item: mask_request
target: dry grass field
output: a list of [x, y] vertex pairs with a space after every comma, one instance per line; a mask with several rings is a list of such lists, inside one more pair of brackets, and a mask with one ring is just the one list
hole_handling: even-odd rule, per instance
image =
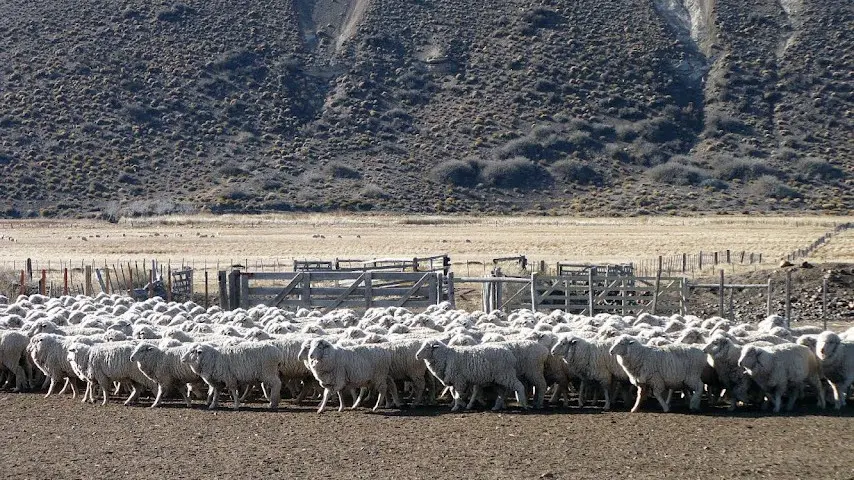
[[[199, 216], [174, 216], [123, 220], [116, 224], [91, 221], [0, 221], [0, 269], [29, 257], [39, 261], [110, 262], [156, 258], [161, 261], [207, 263], [209, 267], [218, 262], [282, 263], [288, 267], [293, 259], [378, 258], [450, 254], [454, 262], [488, 261], [495, 257], [524, 254], [534, 261], [635, 262], [657, 256], [729, 249], [763, 254], [766, 262], [774, 263], [790, 251], [805, 246], [840, 223], [852, 221], [852, 217], [770, 217], [724, 216], [687, 218], [665, 217], [622, 218], [511, 217], [334, 215]], [[824, 262], [854, 262], [854, 231], [840, 235], [814, 253], [814, 260]]]

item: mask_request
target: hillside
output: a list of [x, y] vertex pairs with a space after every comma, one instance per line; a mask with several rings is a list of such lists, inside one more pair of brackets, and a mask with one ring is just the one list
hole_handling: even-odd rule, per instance
[[33, 0], [0, 3], [0, 169], [0, 216], [116, 216], [185, 211], [282, 211], [369, 210], [408, 212], [534, 212], [624, 215], [650, 213], [789, 211], [851, 212], [854, 207], [854, 34], [854, 3], [847, 0], [652, 0], [645, 3], [627, 0], [217, 0], [177, 2]]

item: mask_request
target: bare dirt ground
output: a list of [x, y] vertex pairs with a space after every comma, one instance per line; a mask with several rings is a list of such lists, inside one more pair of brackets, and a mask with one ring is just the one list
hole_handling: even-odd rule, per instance
[[777, 416], [758, 412], [730, 414], [718, 409], [703, 414], [657, 413], [651, 404], [644, 413], [602, 412], [595, 409], [557, 409], [539, 413], [449, 413], [446, 407], [372, 413], [365, 411], [316, 414], [310, 406], [268, 412], [256, 403], [238, 412], [188, 409], [172, 405], [155, 410], [112, 403], [105, 407], [84, 405], [67, 397], [43, 399], [41, 395], [0, 393], [0, 422], [5, 431], [0, 440], [0, 470], [9, 478], [210, 478], [217, 476], [248, 478], [319, 478], [332, 475], [350, 478], [498, 478], [509, 474], [516, 478], [786, 478], [847, 479], [854, 477], [854, 407], [840, 413], [803, 408], [798, 414]]

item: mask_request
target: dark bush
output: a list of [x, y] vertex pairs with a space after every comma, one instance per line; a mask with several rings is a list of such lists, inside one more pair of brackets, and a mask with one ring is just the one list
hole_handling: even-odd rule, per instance
[[536, 188], [548, 184], [551, 180], [551, 175], [545, 168], [525, 158], [518, 157], [507, 160], [491, 162], [485, 165], [481, 173], [482, 183], [500, 188], [514, 188], [527, 189]]
[[834, 180], [842, 178], [844, 174], [842, 170], [822, 159], [816, 158], [805, 158], [797, 163], [797, 170], [800, 176], [810, 180], [814, 179], [822, 181]]
[[118, 182], [128, 184], [134, 185], [139, 183], [139, 179], [136, 177], [130, 174], [126, 173], [121, 173], [117, 178]]
[[778, 199], [787, 198], [794, 198], [802, 196], [799, 192], [785, 184], [776, 177], [771, 175], [764, 175], [751, 184], [750, 189], [753, 193], [759, 196]]
[[675, 140], [679, 137], [679, 127], [670, 119], [658, 117], [653, 119], [637, 122], [637, 125], [640, 136], [649, 141], [655, 143], [662, 143]]
[[463, 187], [472, 187], [476, 185], [478, 181], [479, 169], [476, 163], [472, 161], [450, 160], [436, 165], [430, 172], [432, 178], [440, 183]]
[[708, 172], [698, 167], [681, 163], [671, 160], [666, 163], [656, 166], [648, 170], [649, 177], [656, 182], [674, 185], [681, 185], [685, 186], [692, 185], [699, 185], [708, 178]]
[[699, 187], [707, 188], [716, 191], [720, 191], [728, 189], [729, 185], [725, 182], [721, 180], [713, 178], [708, 178], [699, 183]]
[[736, 118], [720, 113], [711, 113], [706, 116], [704, 133], [710, 137], [721, 137], [727, 133], [731, 133], [744, 135], [748, 135], [753, 131], [750, 127], [742, 121]]
[[389, 196], [381, 187], [375, 184], [367, 184], [360, 190], [359, 195], [363, 198], [378, 199], [383, 198], [388, 198]]
[[225, 177], [232, 177], [241, 176], [247, 173], [239, 166], [235, 165], [225, 165], [219, 168], [219, 174]]
[[778, 170], [755, 159], [733, 157], [728, 155], [724, 155], [711, 158], [712, 167], [717, 178], [728, 181], [738, 179], [745, 181], [756, 179], [764, 175], [777, 176], [781, 174]]
[[575, 160], [567, 160], [557, 161], [550, 169], [554, 177], [570, 182], [580, 184], [593, 184], [598, 185], [602, 183], [603, 178], [601, 174], [590, 166]]
[[330, 175], [335, 178], [350, 179], [359, 179], [362, 177], [361, 173], [357, 170], [341, 162], [332, 162], [326, 167]]

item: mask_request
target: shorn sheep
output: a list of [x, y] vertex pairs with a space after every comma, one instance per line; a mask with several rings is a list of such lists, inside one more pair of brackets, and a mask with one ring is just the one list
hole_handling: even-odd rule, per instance
[[279, 377], [279, 370], [281, 362], [281, 351], [275, 346], [266, 342], [249, 342], [240, 344], [217, 347], [205, 344], [196, 344], [182, 355], [181, 361], [189, 365], [193, 372], [202, 378], [208, 386], [212, 396], [209, 408], [214, 409], [218, 407], [219, 391], [223, 387], [231, 393], [234, 410], [238, 410], [240, 405], [239, 387], [247, 387], [260, 381], [268, 388], [270, 400], [269, 408], [273, 410], [278, 408], [281, 390], [281, 381]]
[[664, 412], [669, 412], [670, 406], [665, 394], [668, 389], [678, 390], [686, 388], [691, 391], [690, 409], [696, 411], [700, 409], [700, 403], [704, 385], [701, 378], [706, 363], [705, 354], [699, 349], [689, 345], [677, 344], [654, 347], [643, 345], [635, 338], [623, 335], [616, 340], [608, 353], [617, 357], [619, 363], [629, 377], [630, 382], [638, 388], [636, 401], [631, 411], [638, 412], [643, 400], [650, 391], [659, 402]]
[[[458, 411], [463, 405], [462, 394], [472, 387], [471, 399], [466, 408], [472, 408], [483, 385], [496, 384], [500, 389], [514, 391], [521, 406], [527, 408], [524, 386], [519, 379], [516, 371], [517, 359], [509, 348], [498, 344], [487, 344], [465, 347], [457, 347], [449, 346], [440, 341], [425, 341], [415, 357], [425, 362], [429, 370], [442, 384], [453, 388], [454, 403], [451, 411]], [[501, 391], [492, 410], [503, 409], [503, 395], [505, 391]]]
[[815, 389], [818, 399], [818, 406], [823, 409], [825, 405], [825, 392], [820, 379], [820, 369], [817, 358], [806, 346], [795, 344], [783, 344], [764, 347], [749, 345], [745, 346], [737, 364], [744, 368], [765, 394], [773, 403], [773, 413], [777, 413], [781, 410], [782, 396], [788, 395], [787, 411], [791, 411], [805, 384], [809, 384]]

